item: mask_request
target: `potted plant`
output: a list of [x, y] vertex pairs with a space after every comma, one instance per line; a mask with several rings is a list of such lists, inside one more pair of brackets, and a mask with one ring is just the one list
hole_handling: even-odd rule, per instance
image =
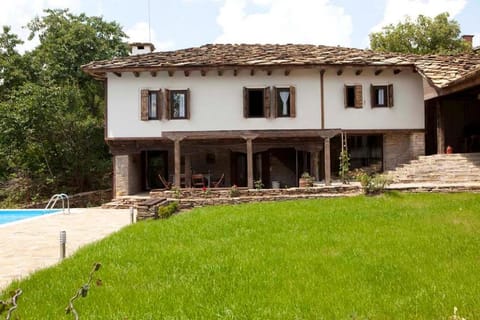
[[299, 187], [301, 188], [312, 187], [313, 185], [313, 177], [307, 172], [303, 172], [299, 180]]

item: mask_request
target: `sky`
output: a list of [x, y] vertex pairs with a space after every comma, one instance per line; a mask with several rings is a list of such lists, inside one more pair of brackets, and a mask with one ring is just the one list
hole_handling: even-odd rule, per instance
[[449, 12], [451, 18], [459, 22], [463, 34], [474, 35], [474, 46], [480, 46], [480, 25], [477, 20], [480, 15], [480, 0], [138, 0], [132, 1], [119, 0], [2, 0], [0, 4], [0, 25], [10, 25], [12, 29], [25, 43], [20, 51], [30, 50], [38, 44], [38, 40], [27, 41], [28, 33], [24, 27], [33, 17], [43, 15], [43, 9], [68, 8], [74, 13], [84, 13], [90, 16], [102, 16], [105, 21], [117, 21], [129, 37], [128, 42], [153, 42], [157, 51], [172, 50], [212, 43], [293, 43], [332, 45], [365, 49], [369, 47], [368, 35], [372, 32], [380, 31], [383, 26], [402, 21], [408, 16], [415, 18], [420, 14], [433, 17], [442, 12]]

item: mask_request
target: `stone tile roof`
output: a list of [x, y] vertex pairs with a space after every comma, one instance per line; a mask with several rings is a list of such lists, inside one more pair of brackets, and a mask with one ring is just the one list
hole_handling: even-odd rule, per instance
[[95, 61], [82, 66], [83, 71], [93, 75], [102, 76], [106, 72], [139, 71], [150, 71], [197, 68], [276, 67], [340, 66], [380, 66], [388, 67], [403, 66], [410, 66], [415, 67], [437, 87], [443, 87], [480, 67], [480, 55], [444, 56], [421, 56], [379, 52], [352, 48], [312, 45], [288, 44], [284, 45], [262, 44], [208, 44], [203, 46], [171, 51], [153, 53], [115, 58], [111, 60]]

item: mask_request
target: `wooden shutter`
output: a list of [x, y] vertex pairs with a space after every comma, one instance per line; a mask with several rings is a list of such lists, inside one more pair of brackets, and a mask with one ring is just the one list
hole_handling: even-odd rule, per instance
[[294, 86], [290, 86], [290, 117], [296, 117], [296, 102], [295, 104], [296, 98], [296, 91]]
[[245, 87], [243, 87], [243, 114], [244, 118], [248, 118], [248, 89]]
[[392, 107], [394, 106], [393, 91], [393, 84], [389, 84], [387, 87], [387, 95], [388, 95], [387, 99], [388, 107]]
[[363, 94], [362, 85], [355, 85], [354, 88], [354, 107], [357, 108], [362, 108], [363, 106]]
[[373, 85], [370, 86], [370, 91], [371, 107], [375, 107], [375, 90]]
[[142, 89], [141, 92], [141, 120], [143, 121], [147, 121], [149, 117], [148, 111], [149, 97], [149, 91], [145, 89]]
[[160, 88], [157, 92], [157, 119], [160, 120], [162, 119], [162, 101], [163, 103], [162, 95], [162, 91]]
[[190, 119], [190, 89], [186, 89], [188, 90], [185, 90], [185, 102], [186, 114], [185, 112], [186, 119]]
[[274, 85], [273, 88], [273, 107], [271, 111], [271, 116], [272, 118], [276, 118], [278, 113], [278, 94], [277, 89]]
[[170, 97], [170, 91], [169, 89], [165, 89], [165, 119], [168, 119], [168, 121], [171, 117]]
[[271, 98], [270, 87], [265, 87], [264, 90], [264, 116], [265, 118], [269, 118], [270, 117], [271, 105]]
[[349, 107], [348, 104], [348, 86], [346, 85], [344, 85], [344, 106], [345, 108]]

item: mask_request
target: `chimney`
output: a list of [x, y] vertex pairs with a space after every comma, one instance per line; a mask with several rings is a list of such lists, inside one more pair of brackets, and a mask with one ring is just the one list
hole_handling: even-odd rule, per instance
[[473, 39], [474, 35], [462, 35], [462, 39], [468, 43], [471, 49], [472, 47], [473, 49]]
[[155, 49], [154, 45], [151, 43], [146, 42], [142, 43], [141, 42], [137, 42], [135, 43], [130, 43], [129, 45], [130, 51], [130, 55], [135, 55], [152, 53]]

